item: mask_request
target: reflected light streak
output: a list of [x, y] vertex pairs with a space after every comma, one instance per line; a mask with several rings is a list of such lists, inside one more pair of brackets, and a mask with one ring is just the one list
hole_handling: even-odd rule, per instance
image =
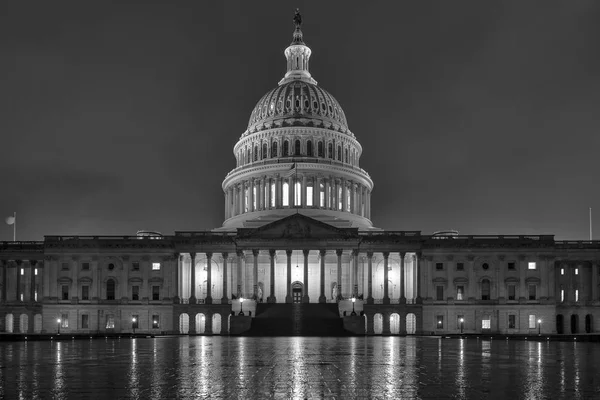
[[386, 356], [383, 360], [387, 367], [386, 370], [386, 385], [387, 393], [395, 393], [397, 387], [402, 385], [402, 381], [400, 377], [396, 373], [396, 363], [399, 363], [397, 352], [397, 338], [393, 336], [386, 338], [389, 340], [387, 350], [384, 354]]
[[62, 342], [58, 341], [56, 343], [55, 361], [54, 380], [54, 385], [52, 393], [54, 399], [62, 399], [66, 398], [67, 394], [65, 390], [66, 385], [62, 362], [63, 362], [63, 346]]
[[459, 341], [459, 351], [457, 359], [457, 365], [456, 380], [455, 384], [458, 390], [458, 398], [462, 399], [466, 399], [466, 387], [467, 387], [464, 355], [465, 355], [465, 339], [461, 338]]
[[306, 368], [302, 343], [304, 339], [301, 337], [294, 337], [292, 344], [293, 349], [291, 354], [293, 363], [292, 368], [292, 393], [295, 398], [303, 398], [307, 388], [305, 387], [306, 381], [305, 370]]
[[525, 382], [526, 392], [525, 394], [527, 399], [538, 399], [544, 387], [544, 380], [541, 374], [541, 342], [528, 342], [528, 355], [526, 375], [526, 384]]
[[132, 338], [132, 344], [128, 378], [129, 395], [133, 398], [140, 398], [140, 390], [138, 357], [137, 340]]

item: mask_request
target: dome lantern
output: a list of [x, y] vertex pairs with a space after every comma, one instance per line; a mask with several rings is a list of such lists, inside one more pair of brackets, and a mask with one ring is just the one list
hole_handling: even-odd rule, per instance
[[287, 71], [284, 77], [278, 84], [281, 85], [294, 81], [302, 81], [316, 85], [317, 83], [311, 76], [309, 69], [309, 60], [311, 53], [311, 49], [303, 42], [303, 34], [301, 30], [302, 18], [298, 8], [296, 10], [295, 15], [293, 20], [295, 25], [295, 30], [293, 36], [293, 40], [289, 47], [288, 46], [284, 52], [287, 60]]

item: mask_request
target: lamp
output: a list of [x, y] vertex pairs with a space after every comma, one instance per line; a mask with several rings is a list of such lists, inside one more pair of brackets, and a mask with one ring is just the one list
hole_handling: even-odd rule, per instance
[[132, 317], [132, 327], [133, 333], [135, 336], [135, 331], [137, 319], [134, 317]]
[[244, 297], [240, 298], [240, 310], [239, 314], [240, 316], [244, 316], [243, 308], [243, 304], [244, 298], [242, 298]]
[[356, 298], [354, 297], [352, 297], [352, 309], [351, 316], [356, 316], [355, 308], [355, 304]]
[[461, 335], [463, 332], [464, 322], [464, 318], [461, 317], [460, 319], [460, 323]]
[[538, 335], [542, 334], [541, 333], [541, 324], [542, 320], [540, 319], [538, 319]]
[[60, 328], [61, 320], [59, 317], [57, 320], [57, 333], [60, 334]]

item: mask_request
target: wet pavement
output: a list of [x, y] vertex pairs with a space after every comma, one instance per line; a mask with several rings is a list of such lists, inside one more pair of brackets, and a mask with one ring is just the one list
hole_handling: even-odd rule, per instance
[[301, 337], [257, 338], [196, 337], [168, 337], [164, 338], [20, 342], [0, 343], [0, 398], [47, 399], [98, 399], [102, 398], [147, 399], [395, 399], [600, 399], [600, 371], [594, 360], [600, 360], [600, 345], [595, 343], [512, 341], [495, 340], [380, 337], [323, 338]]

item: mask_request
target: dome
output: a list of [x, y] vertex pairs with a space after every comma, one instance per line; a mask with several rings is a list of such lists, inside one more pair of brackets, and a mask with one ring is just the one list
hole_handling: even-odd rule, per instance
[[288, 126], [304, 126], [323, 127], [345, 133], [348, 129], [345, 114], [337, 101], [330, 93], [316, 85], [302, 80], [292, 80], [273, 89], [263, 96], [256, 105], [251, 114], [247, 131], [251, 133], [275, 127]]

